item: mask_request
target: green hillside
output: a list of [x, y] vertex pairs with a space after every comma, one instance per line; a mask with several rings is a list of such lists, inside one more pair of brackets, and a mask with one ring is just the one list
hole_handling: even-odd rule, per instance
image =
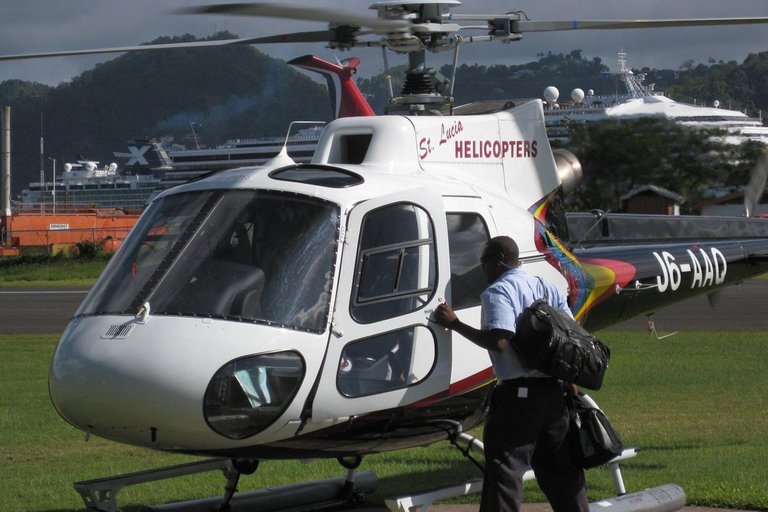
[[718, 99], [725, 109], [732, 103], [734, 109], [746, 110], [754, 116], [754, 111], [759, 109], [764, 111], [768, 110], [768, 51], [748, 56], [741, 65], [734, 61], [707, 66], [701, 65], [697, 66], [681, 77], [679, 81], [669, 89], [674, 98], [684, 101], [705, 101], [709, 104]]
[[[282, 135], [292, 120], [330, 120], [332, 115], [325, 87], [281, 61], [269, 57], [250, 46], [125, 54], [56, 87], [16, 80], [0, 82], [0, 105], [12, 106], [13, 195], [39, 176], [39, 143], [43, 113], [46, 156], [56, 158], [60, 165], [81, 156], [107, 163], [114, 160], [112, 151], [123, 151], [127, 142], [135, 138], [172, 136], [181, 143], [190, 132], [190, 122], [199, 123], [195, 129], [204, 144], [212, 146], [233, 138]], [[615, 76], [605, 78], [608, 67], [598, 58], [586, 58], [579, 49], [566, 54], [540, 54], [536, 61], [516, 66], [464, 64], [457, 69], [456, 105], [490, 99], [540, 97], [547, 86], [556, 85], [565, 100], [573, 88], [594, 89], [597, 94], [609, 94], [624, 89]], [[648, 74], [647, 81], [679, 101], [712, 103], [717, 98], [723, 107], [747, 111], [752, 115], [768, 110], [768, 51], [751, 55], [742, 63], [684, 63], [679, 70], [636, 70]], [[357, 81], [376, 111], [382, 113], [388, 100], [387, 85], [382, 75]], [[163, 37], [153, 42], [180, 42], [197, 40], [192, 36]], [[395, 90], [399, 90], [404, 67], [393, 68]], [[227, 33], [220, 33], [210, 39], [235, 37]], [[448, 77], [452, 73], [447, 65], [440, 71]], [[46, 162], [46, 176], [50, 176], [50, 162]]]
[[[566, 54], [540, 54], [537, 60], [521, 65], [498, 65], [490, 66], [462, 64], [458, 69], [454, 95], [457, 105], [492, 99], [541, 98], [546, 87], [554, 85], [559, 89], [563, 100], [570, 100], [570, 91], [576, 88], [593, 89], [597, 95], [625, 93], [625, 87], [614, 74], [604, 74], [610, 68], [614, 73], [617, 65], [613, 62], [606, 64], [599, 58], [586, 58], [579, 49]], [[647, 73], [646, 83], [652, 83], [677, 101], [713, 104], [718, 99], [723, 107], [744, 111], [756, 117], [758, 110], [768, 111], [768, 51], [750, 55], [741, 65], [736, 62], [699, 64], [689, 61], [676, 70], [636, 69], [636, 73]], [[388, 100], [388, 90], [383, 75], [357, 81], [377, 112], [383, 112]], [[405, 67], [392, 68], [393, 86], [399, 92]], [[444, 66], [440, 71], [445, 76], [451, 76], [450, 66]]]
[[[0, 105], [12, 106], [12, 187], [14, 195], [39, 176], [39, 150], [41, 107], [43, 114], [46, 156], [56, 158], [60, 165], [72, 161], [79, 155], [106, 163], [114, 161], [112, 151], [125, 151], [126, 143], [136, 138], [172, 135], [178, 143], [190, 132], [190, 122], [200, 123], [195, 129], [202, 142], [210, 146], [224, 142], [229, 138], [245, 138], [285, 134], [292, 120], [329, 120], [332, 116], [326, 89], [302, 73], [250, 46], [227, 47], [126, 54], [100, 65], [72, 80], [54, 88], [39, 84], [11, 80], [0, 84]], [[183, 42], [196, 40], [192, 35], [164, 37], [152, 42]], [[234, 36], [222, 32], [211, 38], [219, 39]], [[46, 162], [46, 176], [50, 176], [50, 162]]]

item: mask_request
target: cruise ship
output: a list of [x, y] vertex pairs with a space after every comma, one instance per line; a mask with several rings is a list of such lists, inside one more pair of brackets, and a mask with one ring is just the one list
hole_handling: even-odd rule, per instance
[[[744, 113], [722, 108], [718, 102], [711, 106], [695, 105], [674, 101], [655, 89], [653, 84], [644, 85], [645, 74], [635, 75], [627, 65], [626, 53], [619, 52], [619, 72], [615, 74], [625, 85], [627, 93], [612, 95], [595, 95], [592, 90], [573, 89], [570, 101], [559, 101], [559, 90], [553, 86], [547, 87], [543, 93], [545, 122], [550, 140], [567, 140], [570, 135], [570, 126], [574, 123], [582, 124], [610, 119], [628, 119], [647, 116], [664, 117], [687, 126], [702, 128], [720, 129], [726, 132], [724, 141], [735, 144], [751, 139], [768, 145], [768, 126], [763, 125], [763, 119], [750, 117]], [[507, 99], [484, 101], [456, 107], [453, 112], [458, 115], [475, 115], [505, 110], [535, 98], [509, 100]]]
[[162, 161], [168, 168], [158, 184], [157, 190], [162, 190], [203, 176], [211, 172], [223, 169], [246, 166], [261, 165], [278, 155], [284, 145], [290, 157], [299, 164], [311, 161], [323, 129], [319, 122], [312, 127], [301, 129], [296, 134], [285, 137], [269, 137], [249, 139], [233, 139], [214, 148], [195, 149], [177, 148], [166, 148], [161, 144], [152, 140], [136, 140], [134, 144], [128, 146], [128, 153], [115, 151], [114, 155], [119, 158], [129, 158], [123, 172], [133, 174], [148, 173]]
[[221, 169], [262, 164], [275, 157], [285, 145], [289, 156], [298, 163], [309, 162], [312, 158], [322, 130], [322, 125], [299, 130], [295, 136], [251, 139], [235, 139], [215, 148], [195, 149], [166, 149], [163, 144], [151, 139], [140, 139], [128, 146], [128, 152], [114, 152], [115, 157], [128, 159], [120, 173], [115, 163], [99, 168], [99, 162], [82, 159], [73, 164], [65, 164], [63, 174], [56, 176], [55, 182], [33, 182], [20, 195], [20, 209], [28, 211], [40, 209], [52, 210], [54, 205], [76, 204], [83, 208], [108, 209], [112, 208], [133, 211], [141, 211], [147, 202], [164, 189], [192, 180]]
[[626, 119], [649, 116], [663, 117], [690, 127], [722, 130], [726, 132], [724, 138], [726, 142], [736, 144], [749, 140], [754, 140], [768, 145], [768, 126], [764, 125], [761, 118], [753, 118], [741, 112], [722, 108], [717, 100], [712, 106], [686, 104], [675, 101], [655, 89], [653, 84], [644, 84], [645, 74], [635, 75], [627, 65], [626, 53], [622, 51], [619, 55], [619, 67], [618, 78], [624, 83], [627, 93], [619, 95], [597, 96], [589, 89], [586, 93], [581, 89], [574, 89], [571, 93], [571, 101], [559, 102], [559, 91], [554, 87], [548, 87], [544, 92], [545, 108], [545, 122], [551, 139], [567, 139], [569, 135], [568, 125], [574, 122], [583, 124], [611, 118]]
[[97, 161], [79, 159], [75, 164], [64, 164], [64, 172], [56, 177], [55, 182], [33, 182], [21, 193], [19, 208], [22, 211], [44, 210], [49, 213], [56, 213], [56, 205], [59, 204], [59, 212], [76, 206], [84, 209], [120, 209], [128, 211], [141, 211], [150, 196], [160, 183], [163, 168], [158, 168], [152, 173], [125, 175], [119, 173], [117, 164], [113, 163], [100, 168]]

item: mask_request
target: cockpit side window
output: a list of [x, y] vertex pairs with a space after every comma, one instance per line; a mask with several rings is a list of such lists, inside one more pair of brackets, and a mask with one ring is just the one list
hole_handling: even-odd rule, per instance
[[427, 302], [434, 292], [436, 284], [436, 256], [433, 225], [426, 211], [414, 204], [400, 203], [370, 211], [363, 220], [358, 257], [355, 287], [351, 308], [351, 315], [357, 321], [364, 324], [391, 318], [417, 310]]
[[480, 266], [480, 259], [484, 246], [490, 239], [488, 229], [482, 217], [475, 213], [448, 213], [446, 217], [447, 221], [451, 269], [451, 305], [456, 310], [480, 305], [480, 295], [485, 290], [487, 283]]

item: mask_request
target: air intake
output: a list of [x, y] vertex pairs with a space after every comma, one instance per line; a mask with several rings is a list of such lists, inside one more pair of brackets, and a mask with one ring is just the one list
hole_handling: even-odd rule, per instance
[[128, 337], [131, 333], [133, 329], [135, 324], [123, 324], [119, 325], [111, 325], [107, 330], [101, 337], [103, 339], [123, 339]]

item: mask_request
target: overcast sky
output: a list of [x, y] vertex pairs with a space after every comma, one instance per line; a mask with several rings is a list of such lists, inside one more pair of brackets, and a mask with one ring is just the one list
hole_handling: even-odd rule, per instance
[[[166, 35], [192, 34], [204, 37], [225, 28], [243, 38], [326, 28], [324, 23], [209, 15], [180, 15], [173, 13], [180, 8], [203, 4], [199, 0], [0, 0], [0, 55], [135, 45]], [[623, 47], [633, 68], [643, 67], [677, 69], [683, 61], [690, 59], [705, 63], [710, 59], [742, 62], [748, 54], [768, 50], [768, 25], [710, 28], [559, 32], [529, 34], [521, 41], [506, 45], [495, 43], [479, 43], [461, 46], [460, 63], [517, 64], [535, 60], [538, 52], [566, 52], [580, 48], [588, 58], [599, 57], [616, 71], [616, 53]], [[465, 0], [461, 7], [454, 8], [453, 13], [500, 13], [523, 9], [531, 20], [641, 19], [715, 17], [768, 16], [768, 0], [605, 0], [518, 0], [514, 1], [480, 0]], [[0, 81], [14, 78], [37, 81], [53, 85], [67, 80], [111, 57], [79, 57], [0, 62]], [[309, 53], [332, 59], [332, 53], [321, 44], [307, 45], [278, 44], [260, 46], [267, 54], [285, 60]], [[367, 10], [374, 0], [304, 0], [305, 5], [348, 10], [358, 14], [375, 16], [375, 12]], [[378, 49], [355, 49], [350, 54], [364, 59], [359, 70], [364, 77], [382, 70], [381, 53]], [[438, 57], [428, 57], [428, 62], [440, 64], [451, 58], [443, 53]], [[405, 63], [404, 57], [390, 56], [390, 65]]]

